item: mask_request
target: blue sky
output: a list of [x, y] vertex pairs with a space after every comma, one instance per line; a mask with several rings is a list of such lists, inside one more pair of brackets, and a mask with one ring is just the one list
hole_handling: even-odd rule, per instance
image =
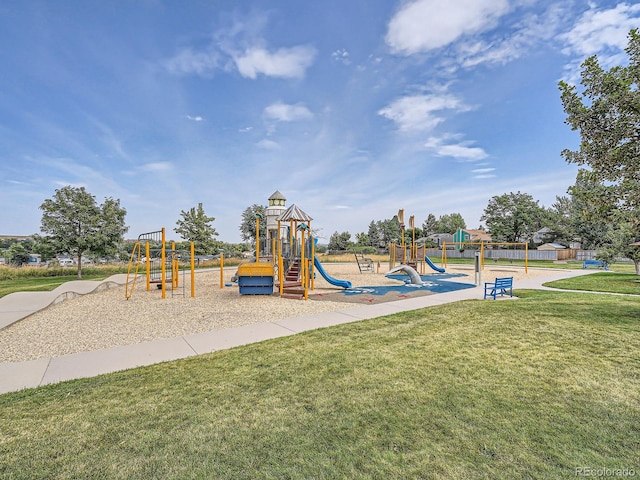
[[238, 242], [242, 210], [253, 204], [264, 204], [275, 189], [314, 218], [312, 225], [326, 240], [334, 231], [366, 232], [371, 221], [390, 218], [402, 209], [420, 225], [427, 215], [461, 214], [470, 228], [477, 228], [490, 197], [521, 190], [548, 207], [575, 181], [576, 166], [566, 164], [559, 152], [577, 147], [578, 136], [565, 125], [557, 84], [560, 79], [576, 80], [582, 59], [596, 53], [606, 67], [624, 62], [628, 30], [640, 26], [640, 4], [614, 1], [456, 0], [373, 1], [369, 0], [176, 1], [25, 1], [0, 3], [0, 205], [0, 234], [26, 235], [39, 232], [42, 202], [63, 185], [84, 186], [101, 204], [105, 197], [117, 198], [127, 210], [128, 238], [165, 226], [172, 235], [181, 212], [202, 203], [222, 241]]

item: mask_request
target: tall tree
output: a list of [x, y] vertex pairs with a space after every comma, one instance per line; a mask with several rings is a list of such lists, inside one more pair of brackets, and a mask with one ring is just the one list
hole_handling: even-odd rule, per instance
[[217, 253], [218, 249], [218, 242], [213, 238], [219, 234], [211, 224], [215, 219], [215, 217], [210, 217], [205, 214], [202, 203], [198, 203], [197, 208], [193, 207], [187, 211], [181, 211], [182, 219], [176, 220], [177, 227], [173, 230], [180, 235], [185, 241], [194, 243], [195, 254], [202, 255]]
[[493, 240], [508, 242], [522, 242], [529, 241], [535, 232], [541, 229], [544, 210], [532, 196], [528, 194], [517, 192], [492, 197], [488, 203], [481, 218], [486, 223]]
[[455, 213], [451, 214], [446, 214], [439, 217], [436, 223], [437, 233], [446, 233], [453, 234], [459, 229], [466, 229], [466, 224], [461, 214], [459, 213]]
[[77, 278], [82, 279], [82, 260], [83, 254], [89, 252], [101, 255], [113, 253], [117, 248], [128, 228], [124, 222], [126, 210], [120, 207], [120, 201], [107, 197], [102, 205], [97, 205], [94, 196], [87, 192], [84, 187], [66, 186], [55, 191], [53, 198], [45, 200], [40, 207], [43, 212], [41, 223], [41, 231], [50, 235], [50, 241], [58, 253], [66, 252], [74, 256], [77, 261]]
[[[562, 104], [567, 117], [566, 122], [572, 129], [579, 131], [581, 139], [579, 150], [564, 149], [562, 154], [566, 161], [581, 166], [576, 184], [571, 190], [573, 195], [593, 205], [591, 216], [602, 219], [610, 219], [611, 223], [622, 222], [627, 224], [625, 238], [635, 242], [640, 241], [640, 33], [633, 29], [629, 34], [629, 41], [626, 50], [629, 60], [628, 66], [616, 66], [604, 71], [595, 55], [586, 59], [582, 65], [581, 78], [582, 91], [578, 92], [577, 87], [561, 80], [559, 84]], [[632, 258], [635, 264], [636, 273], [640, 275], [640, 247], [619, 245], [619, 253]], [[591, 187], [587, 189], [581, 188], [582, 181]]]
[[352, 244], [350, 240], [352, 235], [348, 232], [339, 233], [336, 231], [330, 237], [328, 246], [329, 250], [336, 250], [340, 251], [347, 250]]
[[377, 248], [381, 247], [381, 236], [376, 222], [372, 220], [369, 225], [367, 234], [369, 238], [369, 244]]
[[425, 236], [427, 236], [438, 233], [443, 233], [438, 231], [438, 224], [435, 215], [431, 213], [429, 213], [426, 219], [422, 225], [422, 230]]
[[256, 215], [261, 215], [264, 220], [261, 220], [259, 226], [259, 233], [260, 239], [266, 239], [267, 235], [266, 216], [266, 207], [257, 204], [253, 204], [245, 209], [242, 214], [242, 221], [240, 227], [241, 238], [245, 241], [251, 241], [255, 243], [256, 237]]

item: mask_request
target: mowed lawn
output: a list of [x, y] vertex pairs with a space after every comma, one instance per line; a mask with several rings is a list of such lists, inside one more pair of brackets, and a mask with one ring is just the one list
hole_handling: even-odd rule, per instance
[[301, 334], [184, 360], [0, 396], [0, 479], [47, 478], [351, 479], [574, 478], [581, 469], [628, 469], [640, 475], [640, 298], [593, 294], [518, 290], [519, 300], [459, 302]]

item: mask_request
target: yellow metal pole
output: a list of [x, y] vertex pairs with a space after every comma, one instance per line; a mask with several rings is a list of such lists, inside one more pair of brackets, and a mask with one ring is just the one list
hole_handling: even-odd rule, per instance
[[281, 254], [278, 258], [278, 267], [279, 293], [281, 297], [283, 293], [284, 274], [283, 269], [283, 258]]
[[191, 266], [190, 264], [191, 271], [191, 297], [194, 298], [195, 296], [195, 251], [194, 242], [191, 242], [190, 249]]
[[150, 291], [150, 267], [151, 263], [150, 258], [150, 245], [148, 241], [147, 241], [145, 245], [145, 256], [146, 278], [146, 291]]
[[309, 240], [311, 243], [311, 255], [309, 260], [310, 266], [310, 272], [311, 290], [315, 290], [315, 276], [314, 272], [315, 250], [315, 239], [309, 235]]
[[481, 266], [481, 270], [484, 270], [484, 244], [482, 241], [480, 244], [480, 251], [481, 259], [480, 257]]
[[161, 296], [164, 300], [166, 297], [166, 287], [165, 283], [166, 279], [166, 248], [165, 233], [165, 229], [166, 228], [162, 227], [161, 240], [162, 241], [161, 248], [161, 290], [162, 294]]
[[305, 301], [308, 297], [308, 285], [306, 277], [307, 269], [305, 263], [305, 252], [304, 243], [305, 239], [304, 230], [303, 228], [301, 231], [301, 238], [300, 245], [301, 249], [300, 252], [301, 258], [300, 262], [301, 274], [301, 280], [304, 290], [304, 295]]
[[443, 268], [446, 268], [447, 264], [446, 251], [446, 243], [447, 242], [443, 241], [442, 246], [442, 259], [441, 261]]
[[528, 273], [528, 243], [525, 243], [525, 273]]

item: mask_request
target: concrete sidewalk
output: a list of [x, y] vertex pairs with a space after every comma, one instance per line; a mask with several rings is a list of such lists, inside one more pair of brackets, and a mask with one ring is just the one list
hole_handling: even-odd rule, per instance
[[[483, 298], [484, 290], [482, 285], [474, 288], [384, 303], [353, 307], [342, 310], [251, 325], [147, 342], [109, 349], [85, 352], [62, 356], [15, 363], [0, 363], [0, 394], [73, 379], [91, 377], [107, 373], [179, 359], [290, 335], [306, 331], [374, 318], [385, 315], [463, 300]], [[75, 296], [122, 284], [126, 281], [126, 276], [113, 276], [102, 282], [68, 282], [52, 292], [40, 292], [13, 294], [0, 299], [0, 328], [58, 301]], [[560, 270], [548, 269], [549, 274], [516, 282], [517, 289], [542, 289], [542, 283], [563, 278], [569, 278], [595, 272], [584, 270]]]

